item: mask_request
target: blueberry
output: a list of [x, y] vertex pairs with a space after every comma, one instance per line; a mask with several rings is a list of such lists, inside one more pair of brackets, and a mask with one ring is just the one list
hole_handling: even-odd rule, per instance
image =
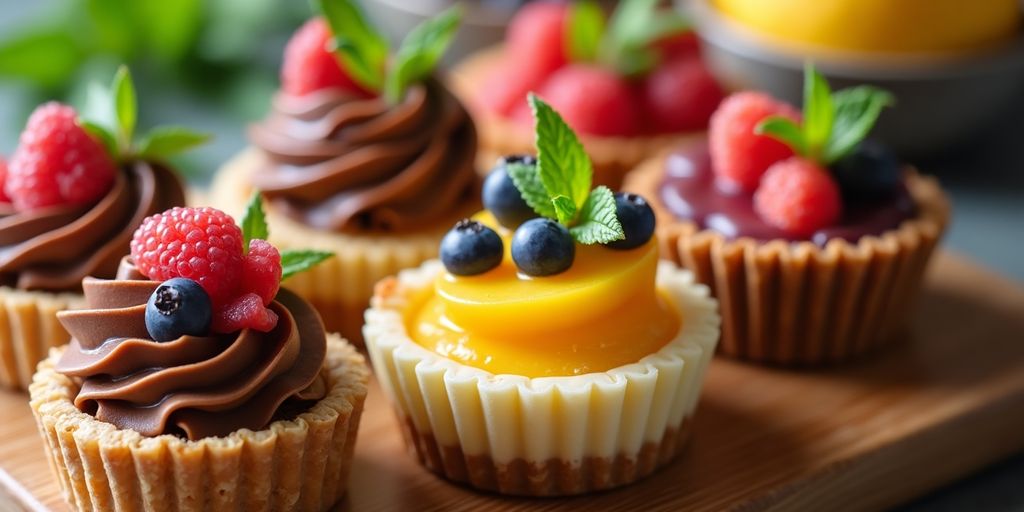
[[545, 218], [537, 218], [526, 221], [515, 231], [511, 243], [511, 255], [519, 270], [530, 276], [548, 276], [557, 274], [565, 271], [573, 264], [575, 253], [575, 244], [571, 235], [566, 227], [553, 220]]
[[445, 267], [451, 274], [463, 276], [477, 275], [492, 269], [499, 265], [504, 253], [504, 246], [501, 238], [494, 230], [476, 221], [468, 219], [462, 219], [443, 238], [440, 245], [440, 258]]
[[491, 212], [501, 225], [513, 230], [526, 221], [538, 216], [523, 199], [508, 173], [507, 168], [509, 164], [522, 164], [535, 167], [536, 161], [534, 157], [526, 155], [515, 155], [501, 158], [485, 180], [483, 185], [482, 196], [484, 207]]
[[832, 170], [844, 200], [855, 202], [872, 202], [890, 198], [898, 191], [902, 180], [902, 170], [898, 158], [888, 147], [876, 140], [867, 139], [861, 142], [855, 150], [844, 158], [833, 164]]
[[636, 194], [619, 192], [615, 194], [616, 208], [616, 213], [625, 233], [624, 239], [608, 243], [607, 246], [614, 249], [625, 250], [636, 248], [648, 242], [654, 234], [656, 222], [654, 212], [644, 198]]
[[148, 300], [145, 313], [145, 323], [151, 338], [158, 342], [172, 341], [186, 335], [203, 336], [208, 334], [212, 318], [212, 304], [206, 291], [195, 281], [184, 278], [174, 278], [161, 283]]

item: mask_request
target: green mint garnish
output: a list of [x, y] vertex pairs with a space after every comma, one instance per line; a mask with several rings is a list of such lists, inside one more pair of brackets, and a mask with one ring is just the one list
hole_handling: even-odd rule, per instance
[[342, 65], [352, 78], [362, 86], [372, 91], [383, 94], [391, 104], [399, 103], [410, 85], [424, 80], [432, 73], [447, 50], [460, 24], [462, 13], [461, 8], [457, 5], [422, 23], [409, 32], [389, 62], [390, 47], [386, 39], [369, 21], [355, 0], [315, 0], [315, 6], [327, 21], [333, 33], [336, 53]]
[[371, 90], [379, 91], [384, 86], [384, 75], [389, 52], [389, 46], [387, 40], [368, 20], [357, 3], [349, 0], [315, 0], [315, 6], [327, 21], [333, 35], [336, 52], [344, 67], [358, 84]]
[[566, 47], [571, 58], [576, 61], [598, 61], [626, 76], [645, 74], [656, 66], [660, 58], [658, 51], [651, 47], [653, 42], [690, 31], [690, 23], [676, 10], [662, 8], [660, 0], [621, 0], [606, 25], [603, 13], [598, 5], [590, 0], [573, 3], [569, 11]]
[[250, 198], [243, 216], [240, 227], [243, 235], [243, 250], [248, 251], [251, 240], [256, 239], [268, 240], [269, 230], [263, 207], [262, 195], [259, 190], [254, 190]]
[[396, 54], [385, 81], [385, 97], [394, 104], [400, 101], [409, 85], [423, 80], [431, 74], [450, 45], [461, 22], [462, 10], [457, 4], [433, 18], [427, 20], [416, 27], [404, 38]]
[[536, 212], [540, 215], [547, 218], [557, 218], [552, 199], [544, 187], [535, 165], [530, 165], [520, 162], [508, 164], [506, 168], [510, 177], [526, 203]]
[[798, 124], [787, 118], [775, 116], [765, 119], [756, 126], [755, 132], [773, 137], [789, 145], [796, 153], [828, 166], [850, 153], [868, 134], [880, 115], [883, 108], [894, 104], [894, 97], [888, 92], [872, 86], [860, 86], [841, 90], [833, 93], [824, 77], [809, 62], [805, 68], [803, 121]]
[[571, 3], [568, 10], [568, 29], [566, 33], [568, 38], [567, 45], [568, 54], [573, 61], [593, 61], [597, 59], [602, 38], [605, 32], [605, 16], [600, 6], [595, 2], [588, 0]]
[[110, 154], [119, 162], [125, 162], [137, 158], [149, 160], [162, 160], [198, 146], [210, 140], [210, 135], [192, 131], [186, 128], [174, 126], [156, 127], [136, 141], [135, 134], [138, 107], [135, 88], [128, 68], [122, 65], [117, 72], [110, 87], [106, 88], [97, 84], [92, 84], [89, 89], [87, 104], [79, 123], [85, 130], [102, 142]]
[[282, 274], [282, 280], [307, 270], [333, 256], [332, 252], [309, 250], [285, 250], [281, 252]]
[[[243, 250], [248, 251], [249, 244], [253, 239], [267, 240], [269, 233], [269, 229], [262, 203], [262, 195], [260, 191], [254, 190], [250, 198], [240, 225], [243, 236]], [[282, 281], [291, 276], [302, 272], [333, 256], [332, 252], [312, 250], [281, 250]]]
[[553, 219], [566, 226], [577, 242], [588, 245], [607, 243], [626, 237], [617, 216], [614, 198], [610, 190], [602, 186], [591, 190], [593, 171], [592, 164], [581, 143], [559, 114], [537, 96], [530, 94], [529, 101], [536, 120], [535, 133], [538, 156], [536, 167], [519, 163], [508, 165], [508, 172], [524, 200], [535, 212], [544, 217]]

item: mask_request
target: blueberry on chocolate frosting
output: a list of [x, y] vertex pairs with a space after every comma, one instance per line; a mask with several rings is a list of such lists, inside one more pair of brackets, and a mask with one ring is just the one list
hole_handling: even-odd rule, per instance
[[212, 304], [206, 291], [195, 281], [184, 278], [173, 278], [160, 284], [147, 301], [145, 315], [145, 323], [151, 338], [158, 342], [172, 341], [183, 336], [203, 336], [209, 333], [212, 317]]

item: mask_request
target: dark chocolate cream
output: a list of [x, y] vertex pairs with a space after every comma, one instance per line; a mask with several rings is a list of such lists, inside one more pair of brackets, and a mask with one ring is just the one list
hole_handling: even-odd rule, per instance
[[130, 241], [134, 231], [146, 217], [185, 203], [182, 184], [172, 171], [160, 165], [143, 162], [137, 162], [123, 168], [110, 191], [96, 203], [82, 206], [56, 206], [21, 212], [6, 208], [0, 211], [0, 284], [25, 290], [78, 291], [85, 276], [113, 278], [124, 255], [128, 254]]
[[229, 335], [185, 336], [163, 344], [150, 339], [145, 326], [146, 301], [160, 282], [145, 280], [125, 258], [115, 280], [88, 278], [82, 284], [89, 309], [59, 313], [59, 319], [73, 338], [56, 367], [57, 371], [80, 381], [80, 390], [74, 405], [100, 420], [148, 436], [172, 434], [194, 439], [223, 436], [240, 429], [261, 430], [299, 402], [322, 399], [327, 390], [321, 372], [326, 352], [326, 336], [320, 317], [307, 302], [282, 288], [271, 307], [280, 318], [276, 327], [268, 333], [247, 329]]
[[710, 155], [705, 141], [690, 144], [671, 153], [665, 161], [665, 173], [658, 193], [662, 204], [677, 218], [694, 222], [701, 228], [718, 231], [728, 239], [747, 237], [764, 241], [778, 239], [793, 241], [808, 240], [822, 247], [834, 238], [855, 242], [865, 235], [877, 235], [897, 227], [904, 221], [914, 216], [917, 207], [905, 186], [898, 187], [890, 197], [879, 201], [845, 203], [841, 220], [834, 225], [819, 230], [805, 238], [798, 237], [765, 223], [754, 210], [752, 194], [718, 185], [712, 172]]
[[367, 231], [400, 231], [424, 226], [450, 215], [476, 193], [477, 181], [474, 166], [477, 142], [473, 122], [459, 101], [440, 83], [433, 80], [411, 87], [400, 104], [390, 105], [382, 98], [358, 98], [334, 88], [300, 96], [277, 93], [268, 118], [250, 128], [250, 140], [268, 156], [265, 165], [253, 173], [252, 184], [263, 192], [273, 207], [314, 228], [336, 232]]

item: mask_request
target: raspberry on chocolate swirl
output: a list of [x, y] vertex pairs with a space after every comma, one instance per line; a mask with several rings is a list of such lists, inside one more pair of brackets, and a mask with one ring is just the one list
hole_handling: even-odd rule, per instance
[[114, 277], [120, 260], [128, 251], [133, 231], [147, 216], [184, 203], [183, 187], [176, 175], [164, 165], [142, 161], [135, 161], [123, 166], [117, 174], [113, 187], [95, 203], [86, 205], [58, 205], [18, 212], [8, 206], [0, 210], [0, 284], [25, 290], [80, 291], [82, 279], [87, 276]]
[[224, 435], [240, 429], [260, 430], [292, 409], [288, 404], [324, 398], [325, 385], [320, 373], [326, 353], [326, 335], [318, 314], [303, 300], [283, 289], [269, 307], [280, 317], [275, 327], [267, 333], [246, 329], [227, 335], [185, 336], [163, 344], [150, 339], [144, 317], [147, 299], [161, 283], [145, 279], [126, 258], [114, 280], [86, 279], [83, 286], [89, 309], [60, 313], [60, 320], [73, 336], [56, 369], [82, 383], [75, 405], [100, 420], [150, 436], [165, 434], [183, 435], [191, 440]]
[[367, 231], [397, 231], [415, 229], [451, 215], [465, 199], [474, 196], [477, 182], [474, 166], [476, 135], [472, 120], [457, 99], [435, 79], [411, 86], [400, 103], [391, 106], [383, 97], [365, 99], [339, 88], [324, 89], [301, 96], [278, 92], [268, 119], [250, 128], [250, 139], [267, 155], [266, 165], [253, 174], [253, 185], [261, 190], [275, 208], [311, 227], [338, 232]]

